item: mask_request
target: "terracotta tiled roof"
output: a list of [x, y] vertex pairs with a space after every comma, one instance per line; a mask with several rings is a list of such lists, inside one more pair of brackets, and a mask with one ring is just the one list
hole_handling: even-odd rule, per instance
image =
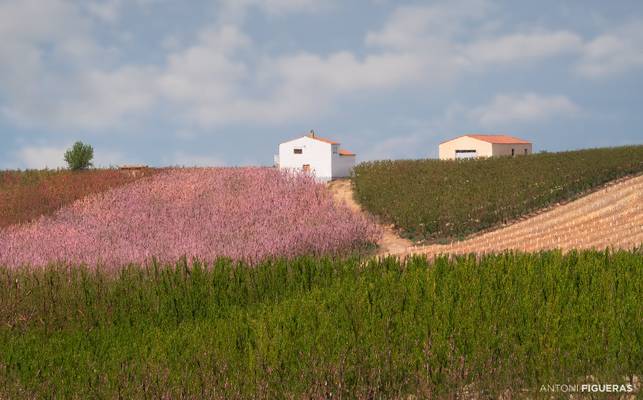
[[340, 149], [339, 151], [339, 155], [342, 156], [355, 156], [355, 153], [353, 153], [349, 151], [344, 149]]
[[469, 137], [491, 143], [502, 144], [531, 144], [531, 142], [515, 137], [507, 135], [496, 135], [474, 134], [466, 134], [468, 135], [463, 135], [456, 138], [445, 141], [440, 144], [462, 137]]
[[338, 144], [340, 143], [332, 140], [320, 137], [314, 134], [308, 134], [310, 135], [306, 135], [310, 138], [324, 142], [331, 144]]

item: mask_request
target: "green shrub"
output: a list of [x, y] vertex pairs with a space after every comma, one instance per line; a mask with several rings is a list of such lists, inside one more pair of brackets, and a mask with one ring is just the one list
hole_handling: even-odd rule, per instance
[[540, 385], [554, 383], [583, 383], [590, 375], [602, 383], [622, 383], [625, 377], [640, 376], [643, 363], [643, 324], [640, 295], [643, 291], [643, 255], [639, 252], [584, 252], [569, 253], [507, 254], [481, 257], [439, 258], [433, 263], [424, 258], [368, 260], [299, 259], [291, 262], [273, 261], [251, 268], [221, 260], [209, 265], [180, 263], [175, 266], [131, 266], [114, 273], [80, 267], [54, 266], [44, 270], [0, 270], [0, 398], [410, 398], [457, 398], [467, 391], [492, 399], [509, 389], [511, 397], [537, 397]]
[[431, 160], [376, 161], [359, 164], [354, 171], [354, 185], [356, 198], [366, 210], [397, 226], [403, 235], [416, 240], [436, 240], [463, 236], [519, 217], [558, 202], [571, 199], [582, 193], [620, 177], [643, 172], [643, 145], [554, 153], [546, 153], [515, 157], [498, 157], [475, 160], [455, 160], [451, 161]]
[[87, 144], [77, 141], [72, 147], [65, 152], [64, 158], [68, 165], [69, 169], [74, 170], [79, 170], [86, 169], [92, 166], [91, 160], [93, 159], [93, 149], [91, 145]]

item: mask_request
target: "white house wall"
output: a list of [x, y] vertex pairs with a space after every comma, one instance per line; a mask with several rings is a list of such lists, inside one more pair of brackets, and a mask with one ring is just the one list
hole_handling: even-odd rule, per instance
[[[331, 144], [307, 137], [303, 137], [283, 143], [279, 145], [279, 166], [283, 169], [290, 169], [302, 172], [304, 164], [309, 164], [312, 173], [318, 178], [322, 180], [328, 180], [332, 179], [332, 161]], [[293, 154], [296, 148], [302, 149], [302, 154]]]

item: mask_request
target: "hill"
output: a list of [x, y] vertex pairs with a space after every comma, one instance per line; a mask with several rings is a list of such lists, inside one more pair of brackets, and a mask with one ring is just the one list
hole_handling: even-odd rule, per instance
[[154, 259], [164, 262], [175, 262], [183, 257], [210, 260], [220, 257], [228, 257], [236, 260], [255, 261], [273, 257], [293, 257], [301, 255], [334, 255], [366, 250], [378, 239], [379, 231], [371, 219], [335, 204], [323, 185], [308, 176], [284, 174], [274, 168], [200, 168], [166, 169], [162, 173], [83, 198], [31, 223], [0, 228], [0, 265], [19, 267], [24, 265], [43, 266], [51, 262], [60, 261], [117, 268], [135, 262], [142, 263]]
[[422, 160], [380, 161], [362, 163], [355, 168], [353, 182], [356, 199], [366, 211], [378, 216], [383, 222], [395, 224], [401, 235], [417, 241], [460, 238], [473, 233], [513, 221], [528, 214], [555, 204], [571, 200], [618, 178], [643, 172], [643, 146], [626, 146], [626, 147], [594, 149], [556, 153], [544, 153], [527, 156], [452, 161]]
[[159, 169], [146, 169], [134, 176], [115, 169], [95, 169], [84, 171], [59, 170], [16, 170], [0, 171], [0, 228], [16, 224], [29, 222], [43, 215], [49, 215], [66, 205], [86, 196], [106, 191], [111, 188], [129, 183], [146, 176], [158, 173]]
[[505, 227], [476, 235], [463, 241], [456, 241], [450, 244], [436, 244], [409, 248], [398, 254], [421, 253], [432, 254], [447, 253], [456, 254], [501, 252], [508, 249], [532, 252], [554, 249], [569, 251], [576, 249], [603, 249], [607, 247], [626, 249], [638, 248], [643, 242], [643, 175], [616, 181], [601, 189], [586, 196], [563, 205], [558, 205]]

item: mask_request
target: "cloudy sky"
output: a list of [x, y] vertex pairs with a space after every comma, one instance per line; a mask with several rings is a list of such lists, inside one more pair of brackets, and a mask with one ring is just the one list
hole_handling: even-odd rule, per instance
[[153, 165], [269, 165], [280, 141], [300, 136], [312, 128], [358, 154], [358, 159], [437, 157], [438, 142], [465, 133], [506, 133], [532, 140], [537, 151], [643, 143], [643, 1], [509, 1], [279, 0], [218, 0], [200, 1], [156, 0], [0, 0], [0, 168], [61, 167], [63, 150], [79, 139], [94, 145], [97, 164], [143, 163]]

